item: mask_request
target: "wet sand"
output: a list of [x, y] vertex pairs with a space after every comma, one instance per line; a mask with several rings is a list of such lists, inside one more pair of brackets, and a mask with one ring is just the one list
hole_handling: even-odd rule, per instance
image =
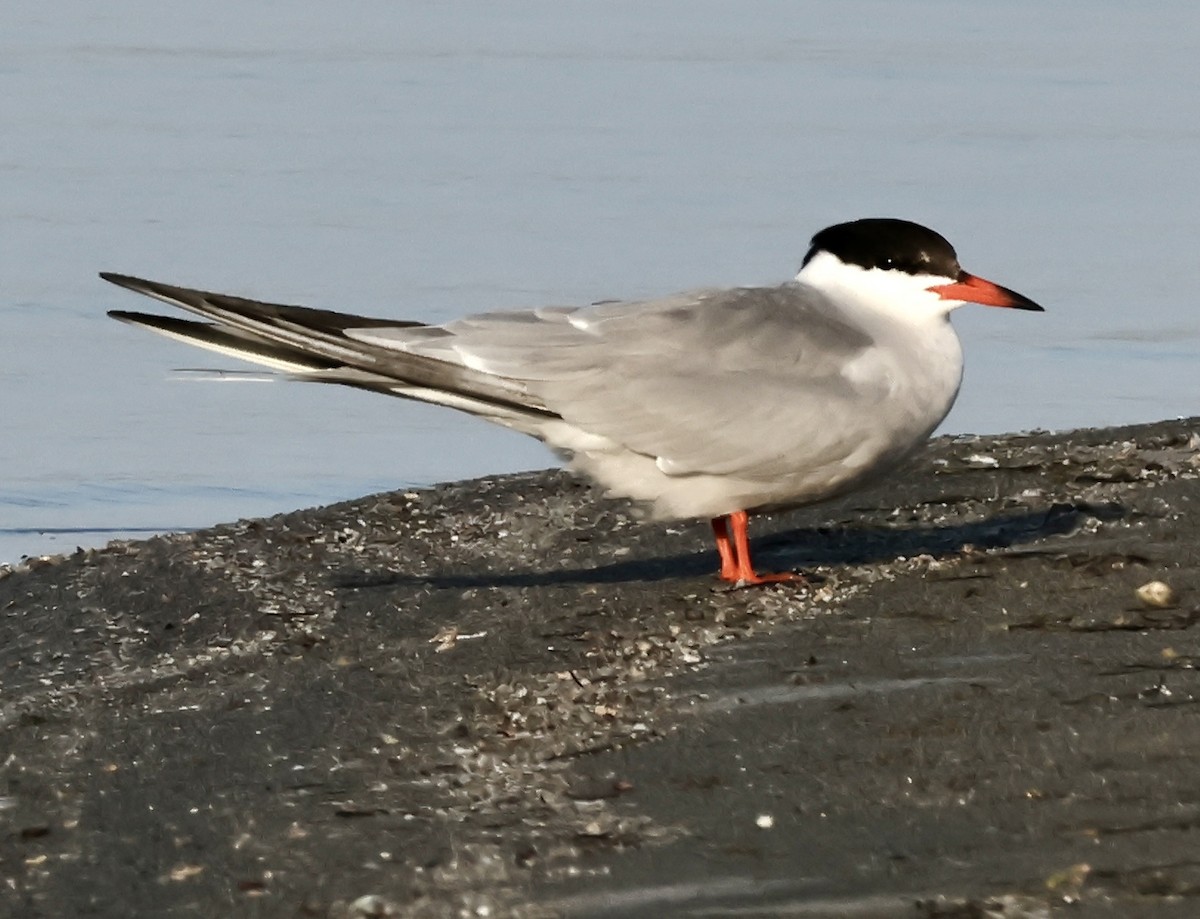
[[[707, 525], [651, 524], [558, 472], [487, 479], [401, 493], [0, 569], [0, 874], [0, 913], [16, 916], [841, 916], [848, 917], [1189, 916], [1200, 915], [1199, 540], [1200, 418], [1120, 429], [936, 441], [901, 474], [843, 501], [755, 522], [756, 561], [764, 568], [803, 568], [810, 584], [734, 591], [717, 587]], [[1147, 606], [1134, 591], [1159, 579], [1178, 594], [1167, 606]]]

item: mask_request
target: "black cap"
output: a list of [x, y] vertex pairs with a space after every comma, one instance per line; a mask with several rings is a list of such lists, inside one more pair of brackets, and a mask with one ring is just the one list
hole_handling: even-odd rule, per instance
[[913, 275], [924, 274], [957, 279], [961, 270], [954, 247], [937, 232], [913, 222], [894, 218], [866, 218], [829, 227], [815, 234], [802, 264], [806, 265], [819, 251], [826, 251], [838, 257], [843, 263], [857, 265], [865, 269], [877, 268], [899, 270]]

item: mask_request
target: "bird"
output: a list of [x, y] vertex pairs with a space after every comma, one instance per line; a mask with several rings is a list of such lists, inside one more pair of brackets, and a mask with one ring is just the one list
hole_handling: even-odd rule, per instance
[[905, 219], [872, 217], [832, 225], [815, 234], [794, 278], [775, 286], [696, 289], [652, 299], [480, 313], [439, 325], [270, 303], [105, 272], [102, 279], [198, 315], [203, 321], [115, 309], [109, 316], [206, 349], [254, 362], [297, 379], [338, 384], [455, 408], [537, 438], [612, 495], [630, 498], [658, 519], [710, 519], [722, 581], [739, 587], [803, 580], [798, 572], [759, 573], [751, 561], [749, 515], [782, 511], [838, 497], [879, 478], [915, 452], [947, 415], [961, 386], [963, 350], [948, 317], [964, 303], [1041, 312], [1044, 308], [1021, 294], [963, 270], [954, 247], [938, 232]]

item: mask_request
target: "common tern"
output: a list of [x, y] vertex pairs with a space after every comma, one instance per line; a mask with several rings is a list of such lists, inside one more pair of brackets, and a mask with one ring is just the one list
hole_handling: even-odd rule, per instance
[[482, 313], [437, 326], [256, 301], [109, 273], [103, 279], [198, 314], [208, 322], [117, 310], [108, 315], [188, 343], [270, 367], [298, 379], [342, 384], [459, 409], [540, 439], [611, 493], [646, 504], [657, 519], [711, 518], [720, 561], [719, 578], [742, 585], [798, 579], [796, 573], [758, 574], [751, 563], [747, 515], [816, 503], [851, 491], [896, 466], [926, 439], [948, 413], [960, 388], [963, 352], [948, 315], [966, 302], [1041, 312], [1042, 307], [1020, 294], [962, 270], [952, 244], [931, 229], [897, 218], [869, 218], [831, 226], [815, 234], [796, 277], [780, 286], [693, 290], [652, 300]]

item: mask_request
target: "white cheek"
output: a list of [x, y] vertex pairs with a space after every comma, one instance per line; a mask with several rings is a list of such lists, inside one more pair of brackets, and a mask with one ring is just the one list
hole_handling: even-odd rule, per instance
[[865, 270], [857, 266], [843, 263], [833, 255], [823, 252], [813, 258], [796, 276], [796, 281], [810, 285], [829, 296], [836, 297], [846, 309], [862, 308], [872, 313], [898, 316], [911, 321], [920, 321], [932, 317], [944, 316], [959, 306], [961, 302], [944, 300], [928, 289], [939, 284], [951, 283], [953, 279], [924, 275], [914, 276], [903, 272], [875, 269]]

